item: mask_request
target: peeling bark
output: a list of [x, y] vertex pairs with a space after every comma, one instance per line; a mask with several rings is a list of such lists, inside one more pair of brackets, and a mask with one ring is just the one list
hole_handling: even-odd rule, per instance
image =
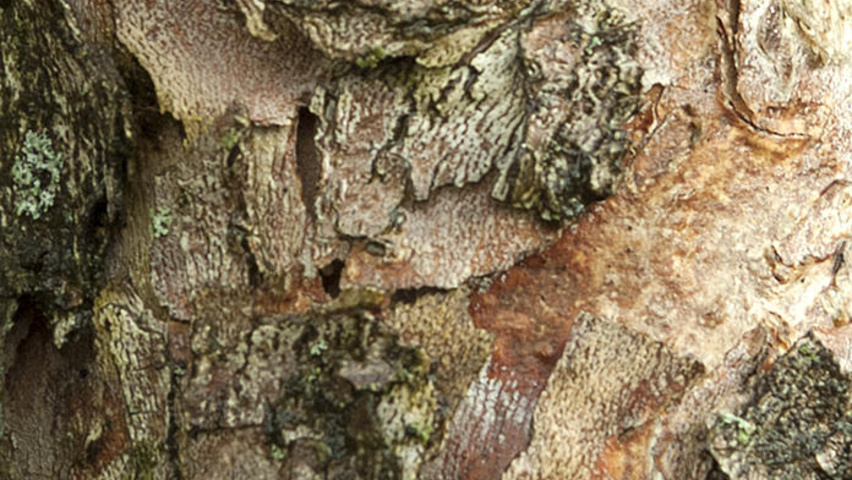
[[135, 1], [40, 0], [0, 2], [0, 407], [0, 475], [4, 478], [117, 478], [690, 479], [847, 478], [852, 432], [849, 239], [852, 65], [846, 48], [852, 33], [851, 3], [780, 0], [610, 1], [375, 1], [215, 0]]

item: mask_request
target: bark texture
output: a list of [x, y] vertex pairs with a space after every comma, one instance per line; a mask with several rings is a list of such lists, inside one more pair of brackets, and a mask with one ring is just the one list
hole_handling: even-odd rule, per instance
[[852, 476], [852, 275], [845, 259], [852, 232], [852, 58], [852, 3], [847, 0], [675, 0], [631, 2], [620, 0], [178, 1], [0, 0], [0, 413], [0, 478], [118, 478], [687, 479], [837, 479]]

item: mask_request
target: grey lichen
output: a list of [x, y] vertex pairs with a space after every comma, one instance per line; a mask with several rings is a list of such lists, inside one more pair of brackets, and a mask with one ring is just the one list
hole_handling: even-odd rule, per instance
[[309, 317], [295, 316], [280, 320], [294, 336], [293, 345], [299, 367], [285, 380], [282, 396], [267, 406], [264, 427], [270, 441], [270, 453], [273, 459], [304, 464], [320, 476], [330, 471], [345, 472], [359, 478], [414, 478], [436, 424], [437, 395], [429, 376], [430, 360], [418, 349], [404, 346], [368, 312], [350, 311]]
[[49, 137], [42, 132], [38, 133], [27, 131], [24, 140], [24, 144], [12, 167], [13, 190], [15, 194], [15, 211], [18, 216], [29, 215], [32, 219], [37, 220], [53, 205], [59, 188], [62, 169], [62, 154], [55, 152]]
[[151, 220], [151, 233], [156, 238], [160, 238], [166, 236], [170, 231], [170, 227], [172, 222], [171, 211], [168, 207], [160, 207], [155, 210], [152, 209], [149, 213]]
[[622, 170], [621, 163], [630, 145], [624, 125], [638, 109], [642, 72], [635, 58], [637, 50], [637, 36], [636, 25], [625, 21], [617, 12], [606, 10], [597, 14], [591, 24], [595, 26], [590, 32], [579, 18], [570, 28], [570, 42], [579, 52], [579, 59], [566, 86], [552, 85], [555, 79], [543, 78], [542, 66], [530, 60], [527, 67], [530, 103], [535, 105], [541, 91], [556, 92], [560, 102], [567, 104], [567, 114], [543, 149], [528, 149], [503, 171], [493, 193], [496, 198], [507, 201], [516, 207], [538, 211], [543, 220], [556, 221], [574, 218], [585, 210], [586, 205], [610, 196]]

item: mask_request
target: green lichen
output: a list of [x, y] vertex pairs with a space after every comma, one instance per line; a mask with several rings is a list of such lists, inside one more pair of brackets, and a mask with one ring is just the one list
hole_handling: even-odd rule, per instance
[[321, 340], [311, 346], [310, 351], [311, 356], [317, 357], [322, 356], [323, 352], [328, 349], [328, 345], [322, 340]]
[[406, 433], [411, 436], [417, 439], [423, 446], [427, 445], [430, 439], [433, 432], [433, 428], [430, 424], [417, 422], [412, 424], [406, 425]]
[[376, 68], [381, 61], [385, 59], [387, 55], [385, 51], [382, 47], [378, 46], [372, 49], [369, 53], [356, 59], [355, 63], [358, 68], [365, 70], [372, 70]]
[[151, 233], [156, 238], [160, 238], [166, 236], [170, 231], [170, 227], [172, 222], [171, 211], [168, 207], [159, 207], [156, 211], [152, 209], [149, 213], [151, 220]]
[[277, 445], [273, 443], [270, 448], [271, 455], [273, 459], [277, 461], [283, 461], [286, 457], [286, 452]]
[[28, 130], [25, 135], [24, 144], [12, 167], [13, 190], [15, 194], [15, 208], [17, 216], [28, 215], [34, 220], [39, 219], [54, 203], [59, 187], [59, 182], [63, 164], [62, 155], [55, 152], [50, 139], [43, 133], [36, 133]]
[[803, 343], [798, 347], [798, 351], [801, 356], [798, 360], [800, 362], [804, 361], [810, 363], [818, 361], [817, 352], [813, 345], [809, 343]]
[[222, 135], [221, 140], [221, 145], [224, 151], [228, 151], [232, 150], [239, 142], [241, 136], [239, 130], [235, 128], [230, 128]]
[[726, 413], [721, 415], [720, 418], [721, 424], [727, 426], [733, 426], [736, 431], [736, 437], [739, 443], [744, 446], [748, 444], [752, 434], [755, 430], [755, 427], [748, 421], [735, 415]]

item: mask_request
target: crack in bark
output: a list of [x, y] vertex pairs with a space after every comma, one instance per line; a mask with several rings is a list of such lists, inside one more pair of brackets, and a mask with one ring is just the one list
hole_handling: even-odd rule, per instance
[[297, 171], [299, 176], [301, 197], [310, 218], [315, 222], [317, 221], [316, 202], [321, 174], [321, 168], [316, 141], [319, 119], [306, 107], [301, 107], [298, 112], [297, 134], [295, 150]]
[[167, 431], [165, 442], [168, 462], [174, 479], [180, 480], [184, 479], [181, 467], [180, 443], [179, 440], [180, 426], [177, 421], [176, 393], [179, 389], [180, 379], [181, 375], [178, 375], [177, 368], [182, 368], [181, 363], [176, 361], [172, 358], [167, 343], [165, 351], [167, 361], [170, 366], [170, 379], [169, 390], [166, 397], [166, 403], [168, 415]]
[[340, 281], [342, 272], [345, 266], [345, 262], [339, 259], [335, 259], [320, 269], [321, 280], [324, 291], [333, 299], [338, 297], [340, 293]]

